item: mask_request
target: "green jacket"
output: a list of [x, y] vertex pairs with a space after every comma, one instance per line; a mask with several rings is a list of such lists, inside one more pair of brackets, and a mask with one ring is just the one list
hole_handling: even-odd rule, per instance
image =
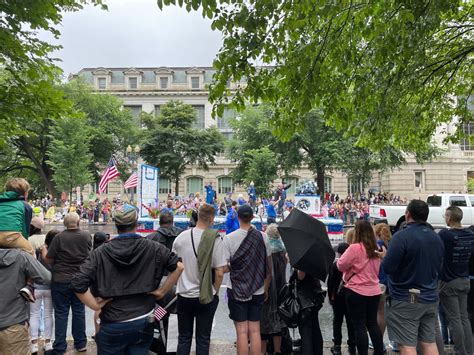
[[7, 191], [0, 195], [0, 231], [12, 231], [21, 232], [24, 237], [28, 240], [29, 232], [29, 227], [32, 216], [32, 209], [24, 200], [24, 198], [17, 193], [12, 191]]
[[211, 229], [207, 229], [203, 232], [198, 249], [197, 255], [197, 261], [199, 270], [200, 280], [200, 295], [199, 299], [201, 304], [208, 304], [214, 299], [213, 292], [213, 283], [212, 279], [213, 277], [212, 260], [213, 252], [215, 241], [219, 236], [218, 231]]

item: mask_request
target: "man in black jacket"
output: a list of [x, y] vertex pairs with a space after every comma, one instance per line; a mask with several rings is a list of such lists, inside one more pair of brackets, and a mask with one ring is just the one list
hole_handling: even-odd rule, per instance
[[[100, 317], [101, 321], [100, 330], [96, 335], [98, 354], [113, 354], [124, 353], [147, 354], [153, 338], [153, 327], [154, 323], [153, 312], [155, 305], [155, 300], [163, 297], [177, 281], [184, 268], [178, 257], [161, 244], [142, 237], [136, 233], [138, 215], [135, 206], [125, 205], [115, 213], [115, 222], [119, 235], [103, 246], [93, 251], [71, 282], [71, 287], [81, 301], [93, 310], [101, 310]], [[160, 288], [160, 282], [165, 270], [169, 271], [169, 276]], [[95, 291], [94, 296], [90, 290], [91, 285]]]
[[160, 226], [157, 231], [148, 235], [147, 238], [160, 243], [166, 246], [171, 251], [173, 243], [176, 238], [183, 230], [173, 225], [174, 219], [172, 213], [167, 212], [160, 214], [159, 222]]

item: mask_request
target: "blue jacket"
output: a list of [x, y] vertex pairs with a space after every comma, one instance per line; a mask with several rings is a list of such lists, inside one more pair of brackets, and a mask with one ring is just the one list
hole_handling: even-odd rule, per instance
[[205, 186], [206, 192], [206, 203], [209, 204], [213, 204], [216, 194], [216, 192], [211, 185], [207, 185]]
[[438, 280], [442, 269], [444, 250], [443, 244], [439, 236], [426, 223], [409, 223], [407, 228], [398, 232], [393, 236], [382, 264], [383, 269], [388, 276], [388, 283], [390, 295], [394, 299], [402, 301], [409, 301], [409, 289], [414, 288], [420, 290], [420, 294], [418, 298], [418, 302], [423, 303], [433, 303], [438, 301]]
[[235, 211], [232, 207], [230, 211], [227, 215], [226, 220], [226, 234], [228, 234], [240, 228], [240, 225], [238, 220], [236, 211]]

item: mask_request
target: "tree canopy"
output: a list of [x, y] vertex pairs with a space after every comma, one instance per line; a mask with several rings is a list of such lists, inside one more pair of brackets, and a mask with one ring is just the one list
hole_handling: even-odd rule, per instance
[[21, 118], [27, 118], [31, 121], [39, 122], [46, 118], [53, 119], [71, 113], [71, 109], [58, 86], [58, 78], [62, 72], [55, 64], [56, 60], [50, 57], [52, 51], [59, 48], [39, 39], [38, 34], [39, 30], [47, 32], [58, 38], [60, 33], [57, 27], [61, 22], [64, 12], [81, 10], [85, 4], [91, 4], [98, 5], [105, 9], [106, 7], [101, 0], [60, 0], [42, 1], [17, 0], [0, 2], [0, 136], [0, 144], [4, 144], [4, 138], [22, 131]]
[[[271, 122], [276, 133], [284, 139], [290, 139], [296, 131], [302, 131], [306, 126], [305, 115], [313, 109], [321, 110], [325, 123], [348, 136], [357, 137], [357, 144], [379, 150], [388, 145], [404, 151], [421, 153], [429, 150], [431, 137], [440, 123], [451, 122], [455, 116], [458, 127], [474, 118], [467, 105], [474, 86], [472, 66], [474, 47], [473, 1], [460, 0], [447, 1], [441, 0], [356, 2], [347, 0], [335, 2], [316, 0], [294, 2], [289, 0], [276, 1], [268, 0], [251, 1], [231, 0], [220, 1], [188, 0], [158, 0], [158, 7], [170, 4], [185, 5], [188, 11], [201, 9], [204, 16], [212, 20], [212, 28], [223, 32], [223, 45], [213, 65], [217, 70], [211, 90], [211, 100], [216, 103], [215, 112], [219, 115], [228, 102], [241, 109], [248, 102], [268, 101], [277, 108]], [[235, 94], [228, 87], [228, 81], [240, 83]], [[458, 139], [463, 130], [448, 133], [451, 139]]]
[[[237, 118], [231, 122], [234, 132], [234, 138], [228, 144], [227, 153], [230, 159], [236, 163], [236, 168], [233, 173], [237, 182], [248, 183], [253, 180], [257, 186], [257, 176], [260, 168], [263, 175], [258, 193], [265, 193], [268, 189], [267, 185], [277, 178], [277, 172], [284, 176], [290, 176], [296, 168], [307, 167], [316, 175], [318, 188], [322, 192], [326, 191], [324, 178], [327, 174], [336, 170], [345, 173], [348, 177], [356, 179], [366, 184], [371, 180], [373, 172], [386, 170], [401, 165], [404, 161], [403, 154], [398, 150], [389, 146], [384, 148], [379, 152], [374, 152], [367, 148], [355, 146], [355, 138], [345, 138], [333, 128], [326, 125], [322, 116], [318, 112], [313, 110], [303, 118], [306, 129], [294, 135], [289, 141], [283, 142], [272, 134], [269, 123], [273, 116], [274, 111], [270, 105], [262, 105], [255, 107], [250, 106]], [[264, 163], [265, 158], [273, 161], [273, 165]]]
[[193, 107], [178, 101], [171, 101], [160, 107], [160, 114], [157, 118], [151, 114], [142, 114], [142, 119], [147, 129], [144, 134], [143, 143], [140, 153], [146, 162], [159, 168], [162, 176], [166, 177], [175, 182], [175, 194], [179, 195], [179, 184], [180, 178], [188, 165], [196, 165], [207, 170], [210, 164], [215, 164], [216, 154], [223, 152], [223, 138], [220, 132], [214, 127], [203, 129], [196, 129], [191, 126], [197, 119], [197, 114]]

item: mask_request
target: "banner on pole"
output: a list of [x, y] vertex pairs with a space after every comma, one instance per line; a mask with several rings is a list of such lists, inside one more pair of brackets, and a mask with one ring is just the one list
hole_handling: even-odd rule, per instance
[[140, 218], [151, 217], [150, 214], [149, 209], [157, 209], [159, 202], [159, 170], [158, 168], [143, 164], [139, 164], [138, 169], [138, 175], [137, 198]]

